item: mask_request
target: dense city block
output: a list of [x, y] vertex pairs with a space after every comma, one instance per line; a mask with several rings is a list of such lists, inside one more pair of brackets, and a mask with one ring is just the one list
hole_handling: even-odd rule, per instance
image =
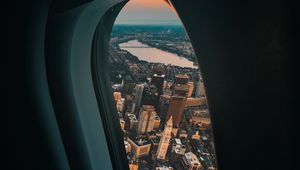
[[[143, 60], [129, 52], [126, 48], [154, 48], [173, 53], [190, 61], [196, 66], [196, 58], [189, 40], [184, 30], [181, 26], [130, 26], [116, 25], [112, 33], [109, 54], [110, 70], [110, 74], [115, 102], [118, 113], [120, 126], [123, 132], [124, 140], [124, 144], [130, 169], [133, 170], [141, 169], [158, 170], [174, 170], [191, 169], [200, 170], [207, 169], [212, 170], [216, 169], [216, 158], [214, 148], [211, 121], [203, 81], [198, 67], [185, 67], [156, 62], [151, 62]], [[132, 40], [135, 40], [147, 45], [139, 46], [132, 46], [120, 47], [120, 43], [125, 43]]]

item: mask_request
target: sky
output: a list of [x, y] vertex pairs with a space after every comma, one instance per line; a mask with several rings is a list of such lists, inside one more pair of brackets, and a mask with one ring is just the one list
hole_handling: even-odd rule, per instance
[[117, 18], [115, 24], [124, 24], [145, 25], [161, 25], [159, 24], [168, 25], [180, 25], [181, 23], [177, 15], [167, 3], [163, 0], [129, 0], [129, 1], [123, 8]]

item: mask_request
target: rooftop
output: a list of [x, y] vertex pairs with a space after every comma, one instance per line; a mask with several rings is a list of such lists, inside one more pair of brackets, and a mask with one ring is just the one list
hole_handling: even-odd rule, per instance
[[185, 153], [185, 156], [184, 157], [187, 164], [197, 164], [201, 165], [196, 155], [191, 152]]
[[150, 144], [150, 140], [146, 139], [148, 138], [141, 137], [137, 137], [133, 140], [130, 141], [133, 141], [136, 145], [141, 146], [145, 145]]

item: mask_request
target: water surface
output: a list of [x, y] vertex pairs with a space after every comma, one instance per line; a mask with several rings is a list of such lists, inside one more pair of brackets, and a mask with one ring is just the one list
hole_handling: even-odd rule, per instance
[[149, 62], [154, 62], [166, 64], [166, 65], [169, 64], [182, 67], [197, 68], [199, 67], [195, 66], [194, 66], [193, 62], [183, 57], [179, 56], [176, 54], [165, 51], [152, 47], [150, 47], [146, 44], [139, 42], [141, 41], [135, 40], [130, 40], [130, 41], [123, 43], [119, 44], [120, 48], [129, 52], [137, 57], [141, 60], [143, 60]]

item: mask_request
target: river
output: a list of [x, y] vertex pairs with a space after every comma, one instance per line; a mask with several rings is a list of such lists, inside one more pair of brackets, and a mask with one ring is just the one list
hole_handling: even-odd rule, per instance
[[122, 43], [119, 44], [120, 48], [129, 52], [137, 57], [141, 60], [158, 63], [169, 64], [182, 67], [197, 68], [198, 68], [198, 66], [194, 66], [193, 62], [183, 57], [179, 56], [176, 54], [161, 50], [157, 48], [151, 47], [150, 47], [146, 44], [139, 42], [141, 41], [135, 40], [130, 40], [130, 41]]

